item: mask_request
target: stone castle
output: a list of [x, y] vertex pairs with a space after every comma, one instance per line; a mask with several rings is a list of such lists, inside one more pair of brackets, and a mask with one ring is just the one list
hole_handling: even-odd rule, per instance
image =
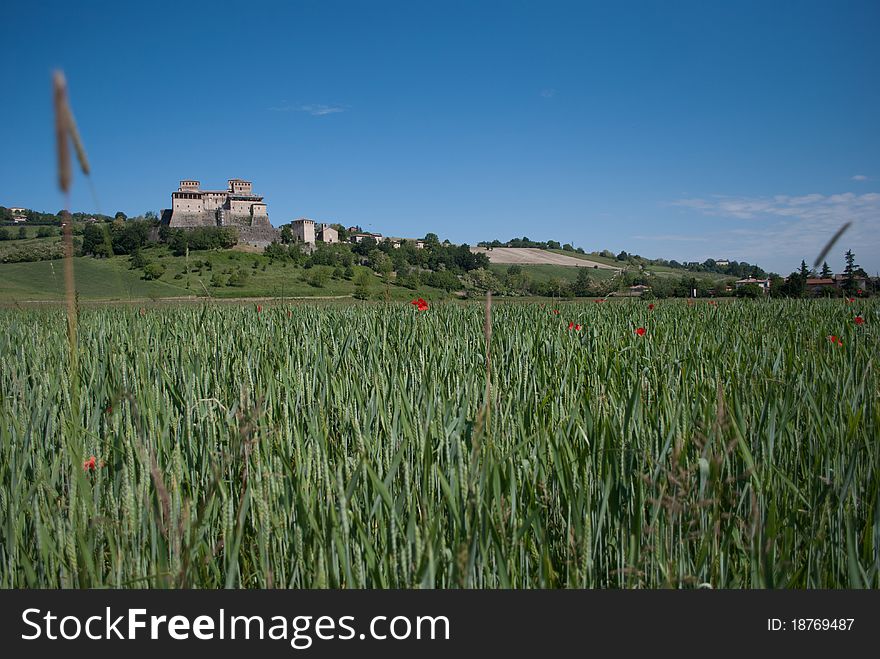
[[252, 183], [241, 179], [229, 179], [227, 190], [201, 190], [199, 180], [181, 180], [178, 191], [172, 193], [172, 207], [162, 212], [162, 223], [174, 228], [221, 227], [231, 227], [237, 229], [239, 234], [239, 242], [264, 247], [280, 237], [280, 232], [271, 225], [263, 197], [253, 194]]

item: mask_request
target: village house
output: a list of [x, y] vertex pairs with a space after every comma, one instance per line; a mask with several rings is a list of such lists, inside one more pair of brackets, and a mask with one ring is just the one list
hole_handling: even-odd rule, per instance
[[317, 226], [316, 231], [316, 239], [327, 244], [339, 243], [338, 231], [327, 223], [323, 223]]
[[724, 267], [729, 266], [730, 262], [728, 259], [724, 258], [715, 261], [716, 266]]
[[[856, 274], [853, 278], [856, 289], [863, 291], [867, 289], [867, 278]], [[845, 274], [835, 274], [833, 278], [836, 288], [844, 288], [847, 279]]]
[[401, 247], [404, 243], [411, 243], [415, 248], [420, 249], [424, 249], [424, 241], [420, 239], [405, 238], [399, 237], [389, 237], [385, 239], [389, 241], [393, 248], [397, 249]]
[[770, 279], [758, 279], [749, 277], [747, 278], [738, 280], [734, 283], [736, 288], [739, 289], [747, 285], [754, 284], [758, 286], [764, 293], [768, 293], [770, 288]]
[[378, 233], [362, 232], [351, 234], [351, 242], [356, 243], [361, 243], [365, 238], [370, 238], [374, 239], [377, 243], [382, 241], [383, 237], [381, 234]]
[[805, 282], [805, 287], [807, 292], [816, 295], [820, 295], [827, 292], [834, 292], [838, 288], [835, 282], [834, 278], [807, 278]]
[[641, 296], [646, 292], [650, 291], [651, 287], [647, 285], [642, 284], [638, 284], [629, 287], [630, 295], [635, 296]]

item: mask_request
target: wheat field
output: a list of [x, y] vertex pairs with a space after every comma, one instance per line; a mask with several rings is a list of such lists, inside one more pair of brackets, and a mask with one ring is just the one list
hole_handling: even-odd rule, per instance
[[78, 309], [76, 360], [70, 353], [64, 310], [0, 310], [0, 586], [50, 588], [152, 587], [253, 588], [803, 588], [880, 587], [880, 382], [876, 363], [880, 306], [875, 301], [736, 301], [714, 304], [675, 302], [495, 304], [488, 324], [482, 303], [432, 304], [423, 312], [408, 304], [112, 307]]

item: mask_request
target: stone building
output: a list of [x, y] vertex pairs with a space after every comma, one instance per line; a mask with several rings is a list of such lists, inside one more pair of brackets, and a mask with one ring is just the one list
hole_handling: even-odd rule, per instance
[[305, 218], [301, 218], [291, 222], [291, 229], [295, 240], [314, 245], [316, 241], [315, 221]]
[[328, 244], [338, 243], [339, 241], [338, 231], [328, 224], [322, 222], [317, 228], [316, 236], [318, 240]]
[[280, 234], [270, 223], [266, 206], [262, 196], [253, 194], [252, 183], [241, 179], [228, 179], [227, 190], [201, 190], [199, 180], [181, 180], [178, 191], [172, 193], [172, 207], [163, 211], [162, 222], [173, 228], [193, 228], [214, 226], [223, 227], [232, 227], [238, 230], [239, 242], [263, 247], [278, 239]]

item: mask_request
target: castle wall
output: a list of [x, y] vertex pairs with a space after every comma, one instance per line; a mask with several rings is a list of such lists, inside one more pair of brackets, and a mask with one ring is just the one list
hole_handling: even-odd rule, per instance
[[227, 196], [225, 193], [213, 192], [205, 192], [203, 195], [203, 206], [206, 211], [213, 211], [221, 207], [225, 204]]
[[181, 213], [185, 214], [202, 212], [204, 209], [200, 194], [190, 193], [184, 193], [184, 197], [175, 196], [172, 200], [172, 210], [177, 213]]
[[230, 190], [233, 194], [248, 195], [252, 195], [252, 183], [248, 181], [234, 180], [229, 181]]
[[233, 199], [229, 201], [229, 208], [230, 214], [237, 216], [240, 215], [251, 216], [250, 208], [253, 203], [252, 201], [238, 200]]

